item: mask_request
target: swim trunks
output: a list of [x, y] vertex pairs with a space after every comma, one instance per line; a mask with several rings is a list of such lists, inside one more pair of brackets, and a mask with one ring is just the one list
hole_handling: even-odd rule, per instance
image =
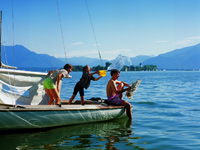
[[43, 83], [43, 87], [46, 89], [55, 89], [56, 87], [52, 79], [50, 78], [46, 78]]
[[122, 105], [120, 104], [124, 101], [121, 99], [120, 99], [118, 94], [115, 95], [110, 97], [108, 97], [108, 104], [118, 105]]
[[81, 86], [78, 82], [74, 88], [74, 90], [73, 94], [76, 95], [79, 91], [80, 95], [80, 96], [84, 96], [84, 90], [82, 86]]

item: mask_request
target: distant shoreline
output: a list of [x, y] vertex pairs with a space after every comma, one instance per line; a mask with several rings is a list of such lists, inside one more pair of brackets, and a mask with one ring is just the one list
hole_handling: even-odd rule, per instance
[[[59, 68], [63, 68], [61, 67], [49, 67], [51, 68], [47, 67], [44, 68], [40, 67], [18, 67], [17, 70], [21, 70], [32, 71], [47, 72], [50, 70], [54, 70]], [[161, 71], [200, 71], [200, 69], [157, 69], [156, 71], [152, 71], [152, 72]], [[129, 72], [149, 72], [147, 71], [126, 71]], [[75, 72], [82, 72], [80, 71], [72, 71]], [[123, 72], [127, 72], [125, 71], [120, 71]]]

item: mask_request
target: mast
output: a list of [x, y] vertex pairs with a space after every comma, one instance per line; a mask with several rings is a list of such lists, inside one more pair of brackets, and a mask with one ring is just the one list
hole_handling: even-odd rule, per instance
[[2, 11], [0, 11], [0, 69], [2, 67], [1, 58], [1, 39], [2, 25]]

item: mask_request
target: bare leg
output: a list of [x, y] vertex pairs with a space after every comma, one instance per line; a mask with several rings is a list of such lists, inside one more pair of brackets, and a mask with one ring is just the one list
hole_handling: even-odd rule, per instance
[[[129, 102], [123, 100], [124, 101], [120, 104], [123, 106], [125, 106], [126, 110], [126, 113], [129, 119], [132, 120], [132, 113], [131, 106]], [[121, 90], [124, 89], [124, 84], [122, 83], [120, 84], [118, 84], [117, 89], [117, 90]], [[123, 98], [123, 94], [122, 92], [119, 96], [120, 100], [121, 99]]]
[[77, 95], [73, 94], [68, 103], [68, 104], [72, 104], [71, 103], [75, 97]]
[[84, 105], [84, 96], [81, 96], [81, 105]]
[[130, 120], [132, 120], [132, 112], [130, 103], [126, 101], [124, 101], [120, 104], [123, 106], [125, 106], [127, 115]]
[[53, 105], [53, 100], [54, 100], [53, 96], [52, 96], [50, 91], [47, 89], [45, 89], [45, 90], [47, 94], [50, 98], [49, 103], [48, 101], [48, 105]]
[[[121, 90], [124, 89], [124, 85], [125, 84], [122, 83], [118, 84], [117, 89], [117, 90]], [[123, 98], [123, 94], [122, 92], [119, 96], [120, 100], [121, 99]]]
[[56, 105], [60, 103], [60, 98], [56, 89], [49, 89], [50, 92], [53, 97], [53, 99], [54, 97], [56, 101], [55, 102]]

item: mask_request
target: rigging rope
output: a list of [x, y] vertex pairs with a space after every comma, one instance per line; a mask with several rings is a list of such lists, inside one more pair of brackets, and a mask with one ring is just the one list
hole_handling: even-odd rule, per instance
[[13, 2], [14, 4], [13, 0], [12, 1], [12, 25], [13, 39], [13, 57], [14, 55], [13, 60], [13, 66], [15, 66], [15, 53], [14, 48], [15, 44], [14, 46], [15, 43], [14, 38], [14, 31], [15, 33], [14, 26], [14, 8], [13, 4], [14, 6]]
[[66, 62], [67, 62], [66, 50], [65, 46], [63, 33], [61, 21], [60, 13], [59, 9], [58, 0], [56, 0], [58, 13], [60, 26], [62, 36], [62, 40], [64, 51]]
[[93, 34], [95, 41], [98, 52], [101, 63], [102, 67], [103, 66], [103, 62], [101, 56], [98, 44], [95, 32], [92, 20], [89, 9], [88, 5], [87, 0], [85, 0], [86, 5], [89, 17], [91, 26], [92, 28]]
[[[13, 1], [15, 0], [12, 0], [12, 24], [13, 38], [13, 63], [15, 67], [15, 56], [14, 43], [15, 45], [14, 36], [14, 30], [15, 32], [14, 27], [14, 2]], [[13, 86], [15, 86], [15, 68], [14, 71], [14, 79]], [[13, 105], [17, 104], [15, 102], [13, 97], [12, 100]], [[10, 79], [9, 77], [9, 82], [11, 82]], [[11, 92], [12, 90], [10, 86], [10, 88]], [[14, 95], [16, 96], [16, 92]], [[9, 84], [11, 85], [11, 83]]]
[[[101, 66], [105, 66], [103, 64], [103, 62], [100, 52], [97, 40], [94, 28], [92, 20], [89, 9], [88, 5], [87, 0], [85, 0], [86, 5], [89, 17], [91, 26], [92, 28], [93, 34], [96, 44], [96, 45], [98, 52], [100, 60]], [[105, 78], [105, 82], [108, 82], [108, 79], [106, 75]]]

